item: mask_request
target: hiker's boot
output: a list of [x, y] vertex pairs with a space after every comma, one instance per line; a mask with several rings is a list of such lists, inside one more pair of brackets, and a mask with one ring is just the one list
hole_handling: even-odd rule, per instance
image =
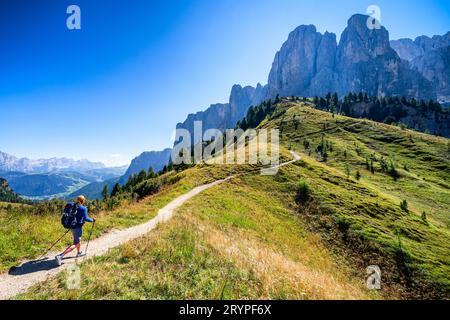
[[55, 255], [55, 260], [58, 266], [61, 266], [62, 264], [63, 256], [61, 255], [57, 255], [56, 257]]
[[79, 258], [84, 256], [84, 253], [81, 251], [77, 253], [76, 258]]

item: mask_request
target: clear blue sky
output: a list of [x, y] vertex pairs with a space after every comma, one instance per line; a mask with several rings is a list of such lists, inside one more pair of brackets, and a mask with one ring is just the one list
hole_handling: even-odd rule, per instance
[[[381, 7], [382, 23], [389, 29], [392, 39], [422, 35], [442, 34], [450, 30], [450, 0], [395, 1], [277, 0], [214, 0], [186, 1], [117, 0], [13, 0], [0, 3], [0, 150], [11, 154], [33, 158], [68, 157], [103, 161], [109, 165], [125, 164], [144, 150], [156, 150], [171, 146], [171, 135], [177, 122], [183, 121], [188, 113], [202, 110], [214, 103], [227, 101], [231, 86], [236, 83], [247, 85], [265, 84], [275, 54], [292, 30], [300, 24], [315, 24], [320, 32], [327, 30], [340, 35], [349, 17], [355, 13], [365, 13], [368, 5], [375, 4]], [[70, 31], [66, 28], [66, 7], [71, 4], [80, 5], [82, 17], [82, 30]]]

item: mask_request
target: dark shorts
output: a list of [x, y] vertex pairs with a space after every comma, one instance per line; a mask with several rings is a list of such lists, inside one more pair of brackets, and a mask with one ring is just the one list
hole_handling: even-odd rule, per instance
[[72, 228], [73, 242], [74, 245], [78, 245], [81, 241], [82, 235], [82, 229], [80, 226], [79, 228], [73, 229]]

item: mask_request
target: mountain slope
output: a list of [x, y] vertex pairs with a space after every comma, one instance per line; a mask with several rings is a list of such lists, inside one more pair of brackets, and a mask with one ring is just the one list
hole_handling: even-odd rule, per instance
[[[62, 276], [34, 287], [24, 298], [107, 298], [112, 299], [225, 298], [323, 299], [380, 298], [445, 298], [450, 296], [450, 255], [447, 249], [450, 244], [450, 157], [448, 140], [362, 119], [343, 117], [311, 108], [311, 103], [283, 100], [259, 125], [264, 128], [280, 128], [283, 146], [297, 150], [302, 158], [298, 163], [281, 168], [276, 176], [261, 176], [248, 168], [235, 178], [192, 199], [182, 207], [169, 223], [162, 225], [150, 234], [114, 250], [103, 258], [83, 267], [83, 284], [80, 290], [70, 292], [61, 287]], [[228, 176], [233, 167], [200, 165], [179, 173], [190, 177], [191, 183], [213, 173]], [[364, 286], [367, 277], [366, 267], [377, 264], [382, 270], [382, 292], [368, 291]], [[159, 205], [160, 192], [144, 200], [143, 204]], [[309, 193], [299, 193], [299, 182], [308, 186]]]
[[11, 189], [8, 183], [5, 179], [0, 178], [0, 202], [5, 202], [14, 203], [21, 202], [21, 200], [19, 196]]
[[232, 87], [228, 103], [224, 104], [215, 104], [203, 111], [188, 115], [187, 119], [182, 123], [177, 124], [176, 129], [184, 129], [189, 131], [192, 139], [192, 143], [195, 143], [194, 138], [194, 123], [199, 120], [202, 124], [202, 133], [209, 129], [218, 129], [223, 131], [228, 128], [234, 128], [238, 120], [242, 119], [245, 115], [250, 105], [256, 105], [262, 102], [267, 95], [267, 87], [259, 84], [255, 88], [250, 86], [243, 87], [239, 85], [235, 85]]
[[100, 199], [103, 197], [102, 192], [106, 184], [107, 187], [108, 185], [108, 190], [112, 192], [114, 185], [120, 181], [120, 177], [116, 178], [108, 179], [108, 180], [100, 182], [93, 182], [78, 189], [65, 197], [67, 199], [74, 199], [81, 195], [85, 196], [87, 199], [91, 200]]
[[161, 151], [145, 152], [133, 159], [130, 165], [124, 175], [120, 179], [120, 184], [125, 184], [130, 176], [138, 173], [142, 170], [148, 171], [151, 166], [156, 173], [163, 169], [163, 167], [169, 163], [171, 155], [172, 149], [168, 148]]
[[350, 93], [340, 100], [329, 95], [325, 97], [316, 97], [312, 100], [320, 110], [335, 112], [357, 118], [365, 118], [383, 123], [391, 124], [395, 124], [422, 132], [426, 132], [445, 137], [450, 137], [450, 112], [439, 104], [433, 101], [426, 102], [413, 99], [409, 100], [403, 97], [370, 97], [361, 93], [359, 95]]

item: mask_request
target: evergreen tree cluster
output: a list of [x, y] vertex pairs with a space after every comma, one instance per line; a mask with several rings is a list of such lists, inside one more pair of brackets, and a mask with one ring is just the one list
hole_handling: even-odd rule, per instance
[[313, 103], [318, 108], [332, 112], [336, 112], [343, 115], [354, 117], [356, 112], [357, 108], [361, 108], [360, 103], [369, 104], [368, 111], [363, 113], [362, 117], [372, 120], [389, 124], [399, 123], [400, 119], [408, 115], [407, 107], [412, 108], [421, 113], [435, 113], [439, 119], [440, 114], [448, 114], [449, 110], [442, 107], [439, 103], [432, 100], [426, 101], [413, 98], [409, 99], [404, 96], [384, 97], [369, 96], [368, 93], [360, 92], [358, 93], [350, 93], [343, 97], [343, 99], [339, 101], [337, 93], [329, 93], [324, 97], [313, 97]]
[[248, 111], [246, 117], [241, 120], [237, 123], [237, 128], [245, 130], [252, 128], [256, 128], [266, 117], [272, 114], [275, 110], [275, 105], [281, 101], [278, 95], [277, 98], [273, 104], [271, 100], [266, 101], [255, 107], [251, 106]]

